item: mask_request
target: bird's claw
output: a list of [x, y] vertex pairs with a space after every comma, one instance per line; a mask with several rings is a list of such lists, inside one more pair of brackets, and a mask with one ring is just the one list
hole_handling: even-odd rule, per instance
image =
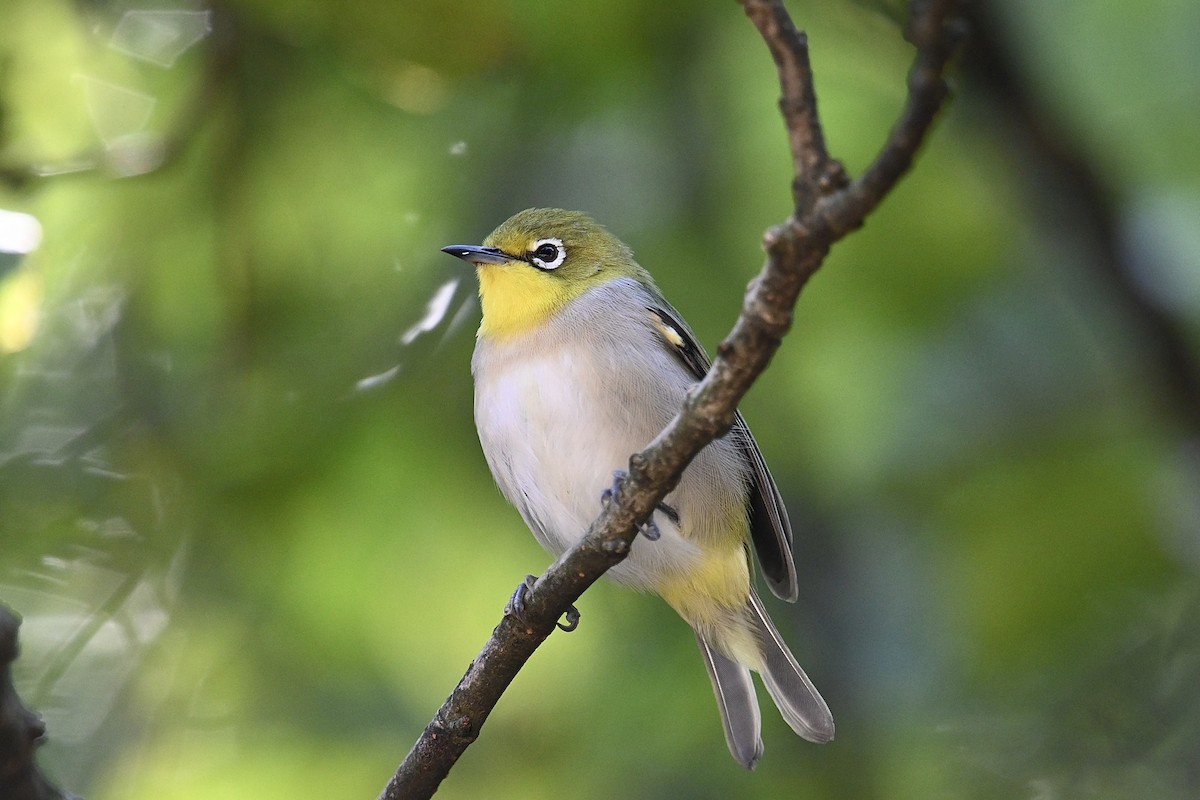
[[627, 474], [625, 470], [618, 469], [613, 471], [613, 482], [611, 486], [603, 490], [601, 494], [601, 501], [602, 507], [606, 507], [614, 498], [618, 496], [621, 490], [622, 482], [627, 478]]
[[536, 581], [536, 576], [531, 574], [527, 574], [522, 583], [517, 586], [511, 597], [505, 607], [504, 612], [505, 616], [512, 616], [524, 624], [525, 599], [527, 592], [532, 589]]
[[556, 622], [556, 626], [563, 631], [568, 633], [574, 631], [578, 626], [581, 615], [577, 608], [572, 603], [567, 609], [565, 613], [566, 623], [560, 621]]
[[[613, 483], [611, 487], [605, 489], [601, 494], [601, 506], [607, 506], [620, 492], [622, 483], [628, 476], [625, 470], [613, 470]], [[648, 540], [655, 541], [661, 537], [661, 532], [651, 516], [639, 529], [640, 533]], [[660, 502], [655, 510], [662, 512], [673, 524], [678, 525], [680, 521], [680, 515], [676, 509], [664, 502]]]
[[607, 507], [619, 493], [621, 488], [621, 483], [626, 476], [625, 470], [615, 470], [613, 473], [613, 482], [611, 486], [603, 490], [600, 497], [602, 507]]
[[[532, 589], [537, 580], [536, 576], [529, 574], [515, 590], [505, 607], [504, 612], [505, 616], [512, 616], [523, 624], [527, 624], [524, 617], [525, 607], [525, 599], [528, 591]], [[574, 631], [578, 626], [581, 616], [580, 612], [574, 605], [570, 605], [565, 612], [566, 622], [555, 622], [556, 626], [565, 632]]]
[[649, 541], [657, 541], [661, 536], [661, 532], [652, 517], [642, 524], [639, 529], [640, 533]]

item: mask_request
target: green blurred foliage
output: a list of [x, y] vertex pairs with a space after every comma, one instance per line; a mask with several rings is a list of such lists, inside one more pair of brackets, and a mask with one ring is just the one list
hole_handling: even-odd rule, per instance
[[[729, 328], [760, 258], [760, 232], [788, 214], [789, 162], [771, 58], [734, 3], [538, 2], [414, 3], [232, 0], [207, 8], [160, 3], [149, 17], [131, 3], [3, 0], [0, 30], [0, 164], [12, 177], [41, 164], [63, 173], [0, 185], [0, 208], [36, 216], [45, 236], [29, 255], [6, 254], [0, 271], [0, 597], [25, 616], [18, 687], [50, 724], [41, 761], [62, 784], [90, 798], [374, 796], [482, 644], [519, 579], [548, 562], [493, 486], [473, 435], [469, 361], [477, 310], [471, 273], [437, 248], [480, 239], [508, 214], [532, 204], [585, 208], [625, 239], [710, 346]], [[863, 229], [840, 245], [802, 297], [794, 331], [744, 405], [797, 521], [802, 601], [771, 610], [838, 717], [838, 741], [820, 748], [797, 740], [770, 708], [764, 710], [766, 757], [753, 775], [727, 757], [709, 687], [689, 633], [659, 601], [600, 584], [583, 598], [581, 631], [553, 637], [522, 673], [439, 794], [451, 798], [766, 797], [1179, 797], [1196, 790], [1200, 743], [1200, 506], [1195, 420], [1164, 399], [1172, 381], [1152, 360], [1153, 338], [1097, 273], [1094, 241], [1071, 223], [1071, 201], [1010, 130], [1011, 110], [956, 77], [957, 96], [912, 173]], [[995, 4], [995, 22], [1041, 106], [1105, 180], [1136, 282], [1196, 350], [1200, 294], [1197, 12], [1192, 2]], [[810, 39], [830, 147], [856, 174], [868, 163], [902, 104], [908, 58], [895, 3], [814, 0], [789, 4]], [[213, 32], [184, 45], [199, 21]]]

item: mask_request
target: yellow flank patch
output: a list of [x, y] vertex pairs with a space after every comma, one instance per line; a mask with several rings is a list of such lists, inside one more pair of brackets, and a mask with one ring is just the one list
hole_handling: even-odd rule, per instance
[[692, 570], [665, 582], [658, 587], [659, 594], [695, 629], [719, 649], [740, 662], [757, 669], [761, 661], [761, 650], [747, 616], [750, 588], [749, 568], [744, 550], [737, 547], [707, 553]]
[[482, 336], [502, 338], [527, 331], [543, 323], [570, 299], [562, 281], [556, 279], [549, 274], [517, 262], [503, 265], [484, 264], [477, 268], [480, 287], [480, 296], [483, 315], [480, 330]]
[[[719, 614], [721, 608], [735, 608], [740, 609], [746, 605], [749, 595], [749, 571], [744, 551], [740, 548], [706, 553], [697, 565], [686, 573], [670, 579], [659, 588], [659, 593], [689, 621], [703, 622], [710, 614]], [[696, 613], [685, 613], [684, 608], [694, 608]]]

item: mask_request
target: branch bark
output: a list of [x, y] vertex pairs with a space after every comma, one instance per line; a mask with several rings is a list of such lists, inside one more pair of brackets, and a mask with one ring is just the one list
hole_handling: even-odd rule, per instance
[[46, 728], [40, 717], [23, 705], [13, 683], [11, 666], [18, 656], [18, 633], [20, 618], [7, 606], [0, 604], [0, 797], [16, 800], [64, 800], [64, 794], [42, 774], [36, 765], [36, 750], [45, 740]]
[[679, 416], [643, 451], [631, 456], [628, 474], [581, 541], [553, 564], [525, 595], [524, 622], [506, 614], [453, 692], [438, 711], [381, 794], [382, 800], [430, 797], [466, 748], [476, 739], [484, 721], [525, 662], [554, 629], [556, 622], [592, 583], [626, 556], [640, 524], [675, 486], [685, 468], [705, 446], [731, 429], [737, 404], [769, 362], [792, 324], [794, 304], [807, 280], [817, 271], [833, 243], [860, 226], [908, 170], [946, 97], [945, 71], [960, 39], [956, 0], [913, 0], [907, 36], [917, 51], [909, 74], [906, 108], [872, 164], [858, 180], [850, 181], [843, 166], [827, 152], [818, 114], [806, 36], [796, 29], [781, 0], [739, 0], [776, 61], [782, 93], [780, 104], [793, 154], [795, 209], [787, 221], [768, 230], [764, 237], [767, 262], [748, 288], [742, 311], [730, 335], [721, 343], [709, 374], [690, 393]]

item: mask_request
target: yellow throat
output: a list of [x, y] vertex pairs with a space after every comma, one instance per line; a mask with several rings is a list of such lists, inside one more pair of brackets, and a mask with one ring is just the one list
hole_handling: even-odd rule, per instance
[[483, 316], [478, 336], [489, 338], [507, 338], [523, 334], [546, 324], [551, 317], [587, 291], [624, 276], [653, 287], [649, 274], [636, 263], [629, 248], [584, 214], [558, 209], [528, 209], [513, 216], [485, 238], [482, 246], [451, 246], [443, 250], [476, 265]]
[[482, 314], [479, 337], [505, 338], [521, 334], [541, 325], [589, 286], [574, 288], [544, 273], [518, 264], [507, 265], [482, 264], [477, 267]]

